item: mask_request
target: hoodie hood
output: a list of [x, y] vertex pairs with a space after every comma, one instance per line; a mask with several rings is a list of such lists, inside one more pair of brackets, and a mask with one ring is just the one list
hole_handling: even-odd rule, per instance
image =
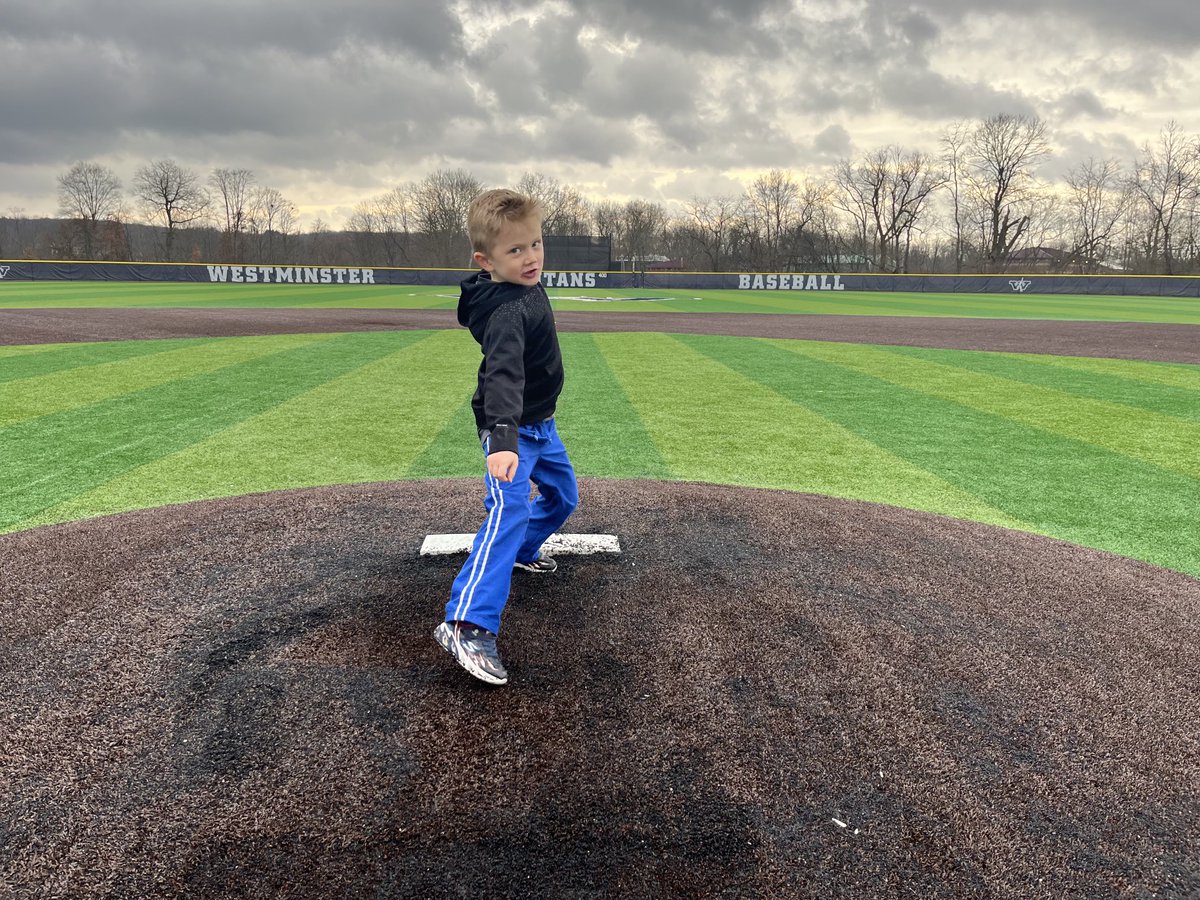
[[492, 312], [503, 303], [516, 299], [523, 295], [528, 288], [522, 285], [505, 282], [494, 282], [486, 271], [482, 270], [460, 282], [461, 291], [457, 309], [457, 319], [460, 325], [468, 327], [477, 340], [481, 340], [484, 327]]

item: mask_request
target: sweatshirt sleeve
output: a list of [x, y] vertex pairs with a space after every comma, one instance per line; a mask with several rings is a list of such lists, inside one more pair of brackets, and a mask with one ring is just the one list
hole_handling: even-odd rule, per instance
[[484, 357], [483, 378], [484, 416], [487, 429], [491, 431], [489, 452], [507, 451], [518, 452], [518, 427], [523, 408], [525, 380], [524, 362], [525, 334], [521, 305], [511, 301], [498, 307], [488, 319], [481, 344]]

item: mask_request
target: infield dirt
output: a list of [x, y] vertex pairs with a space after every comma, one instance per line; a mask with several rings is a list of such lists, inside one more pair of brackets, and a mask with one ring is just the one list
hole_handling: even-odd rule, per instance
[[4, 721], [0, 877], [15, 896], [777, 897], [832, 896], [1195, 896], [1200, 890], [1200, 746], [1200, 581], [1139, 563], [1047, 539], [870, 504], [698, 484], [584, 481], [574, 531], [619, 534], [625, 552], [615, 557], [564, 557], [555, 576], [517, 575], [500, 642], [512, 682], [496, 690], [469, 679], [431, 639], [459, 558], [420, 557], [425, 533], [473, 530], [482, 511], [474, 481], [411, 482], [288, 492], [169, 507], [0, 537], [0, 720]]

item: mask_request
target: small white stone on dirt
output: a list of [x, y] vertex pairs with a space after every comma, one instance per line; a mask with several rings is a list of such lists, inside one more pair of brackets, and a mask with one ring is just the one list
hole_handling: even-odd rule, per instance
[[[543, 545], [543, 551], [551, 556], [572, 554], [585, 555], [601, 553], [621, 553], [617, 535], [605, 534], [559, 534], [555, 533]], [[421, 556], [434, 555], [445, 555], [469, 552], [475, 533], [464, 534], [430, 534], [425, 537], [420, 552]]]

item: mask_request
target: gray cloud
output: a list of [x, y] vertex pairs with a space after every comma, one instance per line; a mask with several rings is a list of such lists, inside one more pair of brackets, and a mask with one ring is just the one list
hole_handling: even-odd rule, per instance
[[989, 85], [948, 78], [934, 71], [911, 69], [898, 66], [885, 68], [880, 87], [880, 102], [883, 107], [927, 119], [954, 118], [984, 118], [999, 113], [1009, 113], [1023, 115], [1037, 115], [1036, 105], [1028, 98], [1012, 91], [996, 90]]
[[694, 53], [700, 52], [721, 56], [737, 56], [749, 54], [771, 59], [781, 56], [784, 48], [777, 25], [793, 15], [790, 0], [706, 0], [702, 3], [685, 0], [593, 0], [566, 0], [573, 12], [589, 24], [613, 35], [637, 39]]
[[241, 2], [230, 0], [191, 4], [162, 3], [151, 0], [68, 0], [56, 3], [27, 4], [5, 13], [5, 30], [19, 41], [79, 39], [93, 45], [109, 44], [146, 57], [181, 61], [198, 57], [211, 59], [275, 49], [302, 59], [324, 57], [341, 43], [353, 47], [376, 47], [438, 64], [461, 53], [463, 27], [448, 5], [438, 0], [407, 0], [397, 3], [384, 0], [344, 0], [338, 3]]
[[358, 199], [442, 166], [462, 167], [496, 181], [534, 170], [603, 190], [668, 185], [675, 191], [722, 190], [760, 168], [823, 168], [856, 151], [888, 143], [931, 148], [947, 123], [1005, 112], [1041, 115], [1060, 132], [1063, 159], [1076, 158], [1088, 146], [1137, 146], [1173, 115], [1187, 131], [1197, 131], [1197, 56], [1192, 35], [1200, 32], [1200, 3], [1158, 2], [1132, 7], [1116, 0], [1014, 0], [1000, 9], [977, 0], [808, 4], [786, 0], [459, 0], [349, 0], [340, 4], [249, 0], [187, 5], [144, 0], [61, 0], [7, 8], [0, 27], [0, 204], [53, 212], [54, 176], [79, 158], [102, 161], [126, 179], [147, 159], [172, 157], [203, 172], [220, 165], [251, 168], [261, 180], [324, 209], [350, 208]]
[[[1196, 47], [1196, 35], [1200, 33], [1200, 6], [1191, 0], [1150, 0], [1140, 3], [1130, 3], [1123, 0], [1009, 0], [1002, 6], [983, 0], [923, 0], [910, 5], [945, 23], [956, 23], [972, 17], [984, 17], [1003, 22], [1016, 34], [1045, 42], [1049, 50], [1059, 35], [1084, 29], [1124, 46], [1133, 41], [1144, 44], [1182, 48], [1189, 52]], [[871, 0], [871, 15], [887, 15], [894, 7], [886, 0]], [[1058, 20], [1060, 30], [1044, 28], [1045, 19]]]
[[555, 120], [547, 126], [542, 139], [525, 158], [530, 163], [526, 168], [545, 168], [538, 163], [539, 158], [560, 158], [591, 163], [601, 166], [610, 166], [619, 158], [636, 150], [637, 142], [629, 127], [614, 129], [609, 121], [581, 112], [574, 115]]
[[1119, 110], [1103, 101], [1093, 90], [1086, 88], [1075, 88], [1064, 93], [1051, 106], [1055, 119], [1065, 124], [1077, 118], [1084, 117], [1102, 120], [1111, 120], [1119, 114]]
[[850, 133], [840, 124], [834, 124], [824, 129], [816, 135], [813, 141], [813, 149], [819, 154], [832, 159], [842, 158], [851, 155], [853, 142]]

